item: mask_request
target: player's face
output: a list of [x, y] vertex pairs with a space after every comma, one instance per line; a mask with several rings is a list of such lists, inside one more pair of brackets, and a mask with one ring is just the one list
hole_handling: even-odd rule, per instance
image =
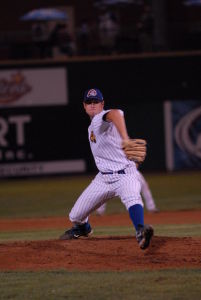
[[94, 116], [102, 111], [104, 106], [104, 101], [100, 102], [98, 102], [94, 100], [91, 100], [87, 102], [83, 102], [84, 108], [87, 114], [88, 114], [90, 118], [93, 118]]

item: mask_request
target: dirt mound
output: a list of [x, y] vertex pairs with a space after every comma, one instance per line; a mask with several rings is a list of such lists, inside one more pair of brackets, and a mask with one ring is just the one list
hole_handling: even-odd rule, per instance
[[95, 237], [68, 241], [52, 240], [44, 241], [18, 242], [0, 243], [0, 270], [46, 270], [57, 269], [98, 271], [113, 270], [119, 271], [128, 270], [153, 269], [170, 268], [201, 268], [201, 239], [188, 237], [184, 238], [164, 237], [154, 237], [148, 250], [140, 250], [134, 236], [120, 236], [118, 237], [110, 236], [108, 237]]
[[[119, 271], [128, 270], [151, 269], [172, 268], [201, 268], [201, 238], [191, 238], [161, 237], [155, 236], [149, 248], [144, 251], [140, 250], [134, 236], [109, 236], [105, 237], [92, 237], [87, 239], [83, 239], [68, 241], [53, 240], [39, 241], [32, 241], [0, 243], [0, 270], [45, 270], [56, 269], [100, 271], [103, 270], [115, 270]], [[68, 218], [58, 217], [50, 218], [22, 219], [4, 219], [0, 220], [0, 231], [21, 231], [33, 229], [43, 229], [60, 228], [62, 233], [64, 228], [71, 226]], [[186, 211], [162, 212], [155, 214], [145, 214], [145, 222], [152, 224], [195, 224], [201, 222], [201, 210], [195, 211]], [[126, 213], [114, 215], [107, 215], [100, 217], [94, 215], [90, 217], [91, 227], [102, 226], [132, 226], [130, 219]]]

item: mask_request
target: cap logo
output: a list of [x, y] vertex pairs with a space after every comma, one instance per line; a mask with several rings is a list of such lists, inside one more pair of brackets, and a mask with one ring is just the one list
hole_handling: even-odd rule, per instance
[[97, 95], [97, 93], [95, 89], [92, 89], [88, 91], [87, 96], [88, 97], [96, 97]]

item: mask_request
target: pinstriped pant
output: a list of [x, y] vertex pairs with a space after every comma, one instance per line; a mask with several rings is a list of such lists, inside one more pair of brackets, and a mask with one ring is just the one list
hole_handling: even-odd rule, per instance
[[136, 170], [131, 168], [132, 169], [126, 170], [126, 174], [111, 174], [103, 175], [99, 172], [89, 185], [83, 192], [77, 200], [74, 205], [69, 215], [71, 222], [79, 224], [84, 223], [88, 221], [88, 216], [99, 207], [108, 200], [116, 196], [120, 197], [122, 202], [128, 211], [130, 206], [137, 204], [144, 206], [142, 200], [140, 193], [141, 187], [140, 183], [139, 178], [136, 173]]

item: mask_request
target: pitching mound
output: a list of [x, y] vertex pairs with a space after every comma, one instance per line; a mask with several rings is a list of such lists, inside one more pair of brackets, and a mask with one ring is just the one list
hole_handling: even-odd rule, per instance
[[170, 268], [201, 268], [201, 238], [192, 238], [154, 237], [148, 250], [140, 250], [134, 237], [132, 236], [120, 236], [118, 237], [95, 237], [68, 241], [52, 240], [44, 241], [16, 242], [4, 243], [0, 244], [0, 270], [48, 270], [57, 269], [98, 271], [113, 270], [119, 271], [128, 270], [153, 269]]
[[[120, 271], [127, 270], [152, 269], [169, 268], [201, 268], [201, 238], [190, 238], [162, 237], [154, 236], [149, 249], [145, 250], [140, 250], [134, 236], [120, 236], [94, 237], [68, 241], [63, 241], [57, 240], [13, 242], [5, 243], [0, 244], [0, 270], [48, 270], [59, 269], [91, 271], [112, 270]], [[0, 219], [0, 230], [5, 231], [21, 231], [35, 229], [49, 229], [53, 228], [61, 229], [61, 233], [71, 225], [67, 218], [61, 217], [54, 217], [50, 218], [24, 219]], [[186, 211], [162, 212], [155, 214], [145, 214], [145, 222], [151, 224], [200, 224], [201, 216], [201, 210], [195, 211]], [[101, 217], [95, 216], [91, 216], [90, 221], [93, 227], [100, 226], [132, 226], [131, 221], [126, 213], [115, 215], [106, 215]]]

